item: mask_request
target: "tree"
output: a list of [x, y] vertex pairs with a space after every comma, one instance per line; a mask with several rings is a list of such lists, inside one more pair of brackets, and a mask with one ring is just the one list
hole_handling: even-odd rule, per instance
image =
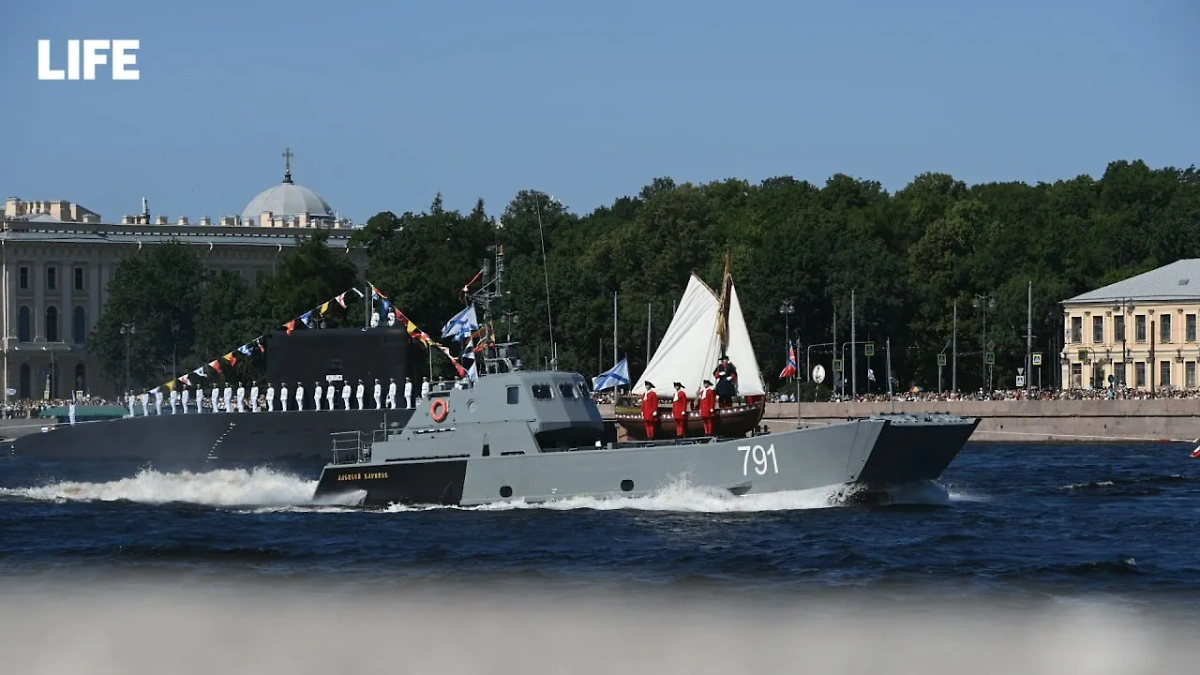
[[[109, 299], [88, 343], [88, 349], [98, 356], [105, 378], [136, 390], [154, 386], [169, 380], [172, 360], [192, 351], [196, 336], [195, 318], [200, 307], [202, 267], [199, 257], [179, 241], [165, 244], [147, 247], [141, 252], [122, 261], [116, 268], [108, 289]], [[126, 385], [126, 367], [129, 381]]]

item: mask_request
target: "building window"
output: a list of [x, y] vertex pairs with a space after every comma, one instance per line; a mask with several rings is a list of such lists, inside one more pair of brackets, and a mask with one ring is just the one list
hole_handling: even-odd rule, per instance
[[1185, 318], [1185, 341], [1190, 342], [1197, 342], [1197, 314], [1187, 314]]
[[72, 333], [74, 344], [84, 344], [86, 341], [86, 312], [82, 306], [76, 306], [73, 311], [72, 324]]
[[57, 268], [53, 266], [47, 266], [46, 271], [46, 286], [47, 290], [57, 290]]
[[1146, 387], [1146, 364], [1143, 362], [1135, 362], [1135, 388], [1142, 388]]
[[1094, 315], [1092, 323], [1092, 342], [1095, 344], [1104, 344], [1103, 325], [1103, 317]]
[[55, 306], [50, 306], [46, 308], [45, 317], [45, 334], [47, 342], [59, 342], [59, 320], [58, 311]]
[[1185, 365], [1185, 387], [1189, 389], [1193, 389], [1197, 387], [1196, 372], [1196, 362], [1192, 361], [1188, 361]]
[[1121, 362], [1116, 362], [1114, 365], [1114, 375], [1116, 379], [1116, 385], [1120, 387], [1126, 386], [1126, 372], [1125, 363]]
[[1071, 364], [1071, 388], [1082, 388], [1082, 364], [1077, 362]]
[[1082, 317], [1075, 316], [1071, 318], [1071, 342], [1077, 344], [1082, 342]]
[[1170, 343], [1172, 335], [1172, 316], [1164, 313], [1160, 315], [1160, 343]]
[[1135, 342], [1146, 342], [1146, 315], [1135, 315]]
[[31, 309], [27, 306], [20, 306], [18, 313], [18, 341], [23, 342], [32, 342]]
[[1171, 361], [1165, 360], [1160, 362], [1160, 371], [1159, 384], [1163, 387], [1171, 387]]
[[32, 398], [31, 393], [31, 369], [29, 363], [21, 364], [19, 371], [19, 383], [18, 394], [21, 399], [28, 399]]
[[18, 281], [19, 289], [24, 290], [28, 290], [30, 286], [30, 268], [26, 266], [21, 266], [19, 269]]
[[74, 277], [74, 290], [79, 291], [83, 291], [85, 287], [85, 276], [84, 267], [76, 266], [73, 271]]
[[83, 363], [76, 365], [74, 371], [74, 390], [80, 392], [87, 392], [86, 381], [86, 369]]
[[1126, 339], [1125, 324], [1125, 319], [1124, 315], [1114, 316], [1114, 342], [1124, 342]]

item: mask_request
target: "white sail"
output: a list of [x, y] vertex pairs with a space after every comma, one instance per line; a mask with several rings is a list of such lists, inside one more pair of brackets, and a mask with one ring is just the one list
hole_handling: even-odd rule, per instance
[[673, 383], [677, 381], [684, 385], [685, 391], [696, 392], [715, 367], [719, 354], [720, 345], [716, 330], [719, 307], [715, 294], [694, 273], [689, 280], [682, 299], [659, 345], [642, 375], [637, 378], [632, 393], [645, 394], [645, 381], [650, 380], [661, 397], [671, 398], [674, 394]]
[[[743, 396], [765, 395], [765, 388], [743, 316], [735, 287], [731, 285], [731, 297], [728, 324], [729, 340], [726, 353], [737, 370], [738, 395]], [[716, 368], [714, 363], [709, 372]]]
[[[644, 372], [634, 384], [632, 392], [639, 395], [645, 393], [645, 380], [652, 382], [660, 397], [673, 397], [673, 383], [679, 381], [690, 395], [698, 395], [704, 379], [711, 379], [720, 357], [720, 344], [716, 329], [720, 310], [719, 298], [706, 284], [693, 274], [667, 331]], [[731, 284], [731, 294], [728, 325], [729, 341], [726, 353], [738, 370], [738, 395], [762, 395], [765, 389], [735, 289]]]

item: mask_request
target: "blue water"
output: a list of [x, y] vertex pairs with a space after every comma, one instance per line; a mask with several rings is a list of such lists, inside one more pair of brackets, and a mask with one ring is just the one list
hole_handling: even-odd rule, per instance
[[490, 583], [695, 589], [705, 595], [762, 591], [769, 596], [841, 589], [865, 598], [931, 590], [943, 597], [1106, 598], [1187, 612], [1200, 595], [1200, 464], [1180, 445], [1011, 445], [970, 443], [936, 485], [898, 491], [889, 506], [843, 505], [832, 490], [733, 499], [675, 484], [646, 499], [609, 502], [587, 499], [540, 507], [372, 509], [310, 503], [314, 478], [268, 469], [232, 469], [194, 474], [161, 474], [129, 464], [59, 464], [19, 459], [0, 460], [0, 568], [10, 575], [65, 571], [81, 574], [180, 572], [210, 578], [326, 578], [339, 584], [404, 586], [438, 580], [486, 581]]

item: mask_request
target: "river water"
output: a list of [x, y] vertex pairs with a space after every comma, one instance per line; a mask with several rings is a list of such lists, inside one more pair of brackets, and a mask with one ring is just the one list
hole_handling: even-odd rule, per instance
[[[865, 667], [931, 674], [969, 666], [977, 672], [1168, 672], [1200, 656], [1176, 631], [1200, 619], [1200, 465], [1182, 445], [1015, 445], [970, 443], [937, 484], [898, 490], [886, 506], [846, 505], [835, 489], [733, 498], [673, 483], [650, 497], [631, 500], [580, 499], [539, 506], [365, 509], [310, 501], [316, 478], [263, 467], [170, 474], [118, 463], [60, 464], [22, 459], [0, 460], [0, 604], [0, 650], [35, 672], [144, 672], [183, 649], [206, 653], [218, 660], [182, 659], [166, 672], [327, 672], [326, 668], [372, 667], [393, 641], [412, 642], [403, 670], [432, 667], [448, 672], [528, 672], [541, 653], [550, 672], [614, 672], [627, 667], [746, 673], [770, 666], [796, 672], [860, 672]], [[153, 634], [157, 661], [135, 648]], [[71, 649], [37, 647], [51, 635]], [[809, 660], [818, 670], [796, 670], [796, 659]]]

